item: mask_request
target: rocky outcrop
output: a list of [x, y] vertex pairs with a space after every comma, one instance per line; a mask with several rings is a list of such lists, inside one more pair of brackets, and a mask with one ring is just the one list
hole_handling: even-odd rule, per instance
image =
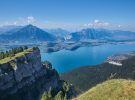
[[61, 88], [60, 83], [60, 79], [58, 74], [56, 70], [52, 68], [42, 64], [41, 61], [40, 51], [38, 50], [34, 50], [34, 51], [17, 58], [7, 63], [0, 65], [0, 100], [39, 100], [42, 93], [51, 89], [52, 90], [58, 91]]

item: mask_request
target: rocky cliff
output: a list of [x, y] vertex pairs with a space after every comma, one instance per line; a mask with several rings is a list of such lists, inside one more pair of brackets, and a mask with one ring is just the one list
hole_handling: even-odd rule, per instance
[[[33, 51], [26, 54], [22, 56], [8, 62], [0, 65], [0, 100], [38, 100], [40, 99], [43, 92], [48, 91], [51, 89], [53, 92], [53, 94], [56, 94], [61, 88], [61, 81], [57, 72], [57, 71], [50, 66], [45, 65], [47, 64], [42, 64], [41, 61], [40, 51], [38, 50], [33, 50]], [[72, 96], [70, 95], [68, 98], [69, 98]]]

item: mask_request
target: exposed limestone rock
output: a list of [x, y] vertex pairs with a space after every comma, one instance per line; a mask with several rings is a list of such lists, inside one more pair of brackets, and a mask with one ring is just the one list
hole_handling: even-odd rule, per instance
[[[36, 50], [28, 54], [26, 54], [26, 55], [16, 59], [15, 60], [2, 65], [0, 65], [1, 72], [0, 75], [0, 92], [2, 95], [0, 96], [0, 100], [4, 99], [2, 100], [8, 99], [7, 96], [11, 96], [9, 97], [14, 98], [18, 100], [23, 98], [19, 95], [25, 95], [25, 93], [23, 94], [24, 91], [28, 93], [29, 90], [26, 89], [28, 89], [32, 86], [39, 81], [40, 84], [39, 87], [43, 86], [42, 87], [41, 90], [44, 91], [44, 90], [48, 90], [49, 87], [54, 88], [58, 87], [58, 85], [57, 81], [59, 80], [59, 76], [57, 74], [56, 76], [53, 70], [52, 71], [53, 75], [49, 78], [49, 80], [45, 77], [47, 77], [47, 68], [42, 66], [40, 52], [39, 50]], [[38, 90], [39, 89], [40, 90], [40, 88], [38, 88], [38, 86], [36, 86]], [[39, 92], [39, 91], [37, 91], [37, 95]], [[25, 98], [25, 97], [26, 96], [22, 97]], [[32, 96], [27, 96], [30, 97]], [[47, 85], [46, 83], [47, 81]]]
[[25, 55], [15, 59], [7, 63], [0, 65], [0, 100], [39, 100], [43, 92], [48, 91], [51, 89], [57, 91], [61, 88], [60, 83], [60, 79], [58, 74], [56, 70], [51, 67], [48, 67], [48, 65], [45, 65], [41, 63], [41, 59], [40, 52], [39, 50], [34, 50], [34, 51], [29, 53]]

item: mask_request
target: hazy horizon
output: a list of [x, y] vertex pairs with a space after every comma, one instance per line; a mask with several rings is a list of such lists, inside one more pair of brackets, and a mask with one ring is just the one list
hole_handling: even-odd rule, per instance
[[68, 30], [77, 30], [85, 28], [102, 28], [114, 30], [124, 30], [135, 31], [135, 22], [134, 20], [135, 16], [134, 9], [135, 1], [133, 0], [109, 0], [111, 1], [105, 0], [100, 1], [98, 0], [54, 0], [40, 0], [36, 1], [30, 0], [22, 0], [24, 1], [16, 0], [11, 0], [13, 1], [5, 0], [1, 0], [0, 3], [0, 11], [1, 15], [0, 20], [0, 26], [11, 25], [23, 25], [32, 24], [37, 26], [41, 28], [62, 28]]

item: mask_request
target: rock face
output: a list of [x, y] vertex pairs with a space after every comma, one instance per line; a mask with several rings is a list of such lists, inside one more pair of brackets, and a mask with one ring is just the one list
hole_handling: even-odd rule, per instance
[[34, 51], [27, 54], [23, 56], [9, 62], [4, 64], [0, 65], [0, 100], [39, 100], [42, 93], [51, 89], [52, 90], [56, 90], [58, 91], [61, 87], [59, 83], [60, 79], [58, 74], [56, 70], [48, 67], [48, 66], [42, 64], [41, 61], [40, 51], [38, 50], [34, 50]]

